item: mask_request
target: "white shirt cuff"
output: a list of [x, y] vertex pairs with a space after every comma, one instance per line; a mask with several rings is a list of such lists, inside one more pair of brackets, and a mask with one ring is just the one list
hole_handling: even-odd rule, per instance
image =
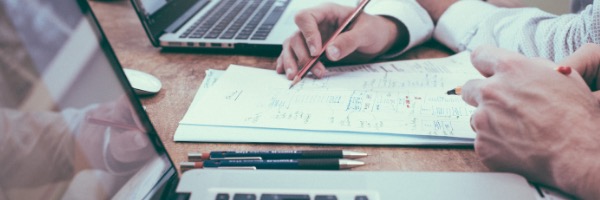
[[499, 10], [499, 8], [487, 3], [480, 1], [459, 1], [450, 6], [441, 16], [435, 29], [433, 35], [434, 38], [452, 50], [458, 52], [466, 50], [466, 45], [476, 32], [478, 24], [482, 22], [486, 17], [491, 16], [494, 12]]
[[394, 18], [403, 23], [408, 28], [409, 40], [408, 46], [400, 51], [386, 53], [384, 57], [394, 57], [399, 55], [407, 50], [424, 42], [431, 38], [434, 26], [432, 21], [427, 12], [414, 0], [374, 0], [365, 8], [365, 12], [369, 14], [376, 15], [386, 16]]

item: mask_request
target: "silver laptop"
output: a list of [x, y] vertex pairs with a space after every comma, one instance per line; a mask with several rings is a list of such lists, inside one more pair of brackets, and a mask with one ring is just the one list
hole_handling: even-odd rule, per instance
[[312, 200], [351, 199], [355, 200], [420, 199], [530, 199], [541, 198], [538, 192], [521, 176], [505, 173], [370, 172], [364, 171], [224, 170], [197, 169], [188, 171], [180, 176], [128, 81], [115, 55], [92, 14], [86, 0], [0, 0], [0, 93], [0, 176], [0, 199], [188, 199], [221, 200], [262, 199]]
[[198, 48], [206, 50], [231, 50], [235, 52], [249, 52], [256, 53], [261, 51], [275, 53], [279, 53], [284, 40], [297, 30], [294, 20], [295, 14], [300, 10], [328, 2], [332, 2], [349, 6], [356, 6], [356, 0], [131, 0], [146, 32], [153, 45], [170, 48]]

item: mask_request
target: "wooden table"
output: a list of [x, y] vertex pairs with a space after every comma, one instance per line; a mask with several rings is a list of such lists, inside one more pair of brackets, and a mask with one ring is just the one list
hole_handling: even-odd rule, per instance
[[[478, 159], [472, 148], [437, 148], [382, 146], [337, 146], [313, 145], [259, 144], [201, 143], [177, 143], [172, 140], [179, 122], [183, 117], [205, 75], [205, 69], [214, 69], [225, 70], [229, 64], [235, 64], [274, 69], [273, 64], [276, 58], [239, 55], [235, 55], [163, 52], [158, 48], [153, 47], [147, 37], [133, 8], [128, 0], [117, 1], [91, 1], [90, 4], [118, 57], [123, 66], [148, 72], [158, 77], [163, 83], [163, 90], [155, 96], [141, 99], [149, 115], [168, 152], [175, 163], [187, 161], [187, 152], [207, 152], [213, 150], [291, 150], [314, 149], [344, 149], [370, 153], [368, 157], [361, 159], [368, 164], [353, 170], [387, 170], [410, 171], [489, 171]], [[399, 59], [407, 59], [441, 57], [449, 55], [449, 51], [433, 41], [410, 51]]]

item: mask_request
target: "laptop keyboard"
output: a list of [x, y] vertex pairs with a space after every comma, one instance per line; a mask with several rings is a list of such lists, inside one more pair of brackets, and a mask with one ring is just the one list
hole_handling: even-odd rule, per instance
[[[337, 200], [338, 198], [334, 195], [315, 195], [313, 199], [311, 199], [310, 195], [300, 194], [263, 194], [257, 199], [258, 195], [254, 194], [242, 194], [238, 193], [233, 195], [233, 199], [229, 197], [231, 196], [227, 193], [220, 193], [216, 196], [215, 200]], [[368, 200], [368, 197], [365, 195], [356, 195], [353, 200]]]
[[279, 19], [288, 5], [290, 0], [222, 0], [212, 9], [198, 20], [179, 37], [182, 38], [193, 38], [216, 39], [265, 40], [273, 28], [275, 24]]

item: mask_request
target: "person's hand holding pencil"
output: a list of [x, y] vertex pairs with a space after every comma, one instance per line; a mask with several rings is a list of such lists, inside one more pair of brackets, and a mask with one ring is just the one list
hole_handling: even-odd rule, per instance
[[[292, 80], [298, 73], [299, 68], [305, 65], [313, 59], [325, 58], [331, 61], [335, 61], [362, 62], [370, 60], [379, 55], [389, 50], [392, 46], [402, 48], [408, 43], [408, 34], [404, 26], [400, 23], [382, 16], [375, 16], [362, 13], [360, 7], [354, 8], [342, 6], [335, 4], [327, 4], [319, 7], [304, 10], [298, 13], [295, 20], [299, 30], [284, 42], [282, 52], [276, 63], [276, 71], [281, 74], [286, 74], [288, 79]], [[320, 60], [316, 60], [310, 70], [316, 77], [320, 78], [326, 75], [327, 71]], [[342, 24], [354, 13], [360, 13], [352, 24], [352, 28], [334, 37], [336, 30], [341, 30], [345, 28]], [[332, 39], [327, 45], [323, 42]]]

